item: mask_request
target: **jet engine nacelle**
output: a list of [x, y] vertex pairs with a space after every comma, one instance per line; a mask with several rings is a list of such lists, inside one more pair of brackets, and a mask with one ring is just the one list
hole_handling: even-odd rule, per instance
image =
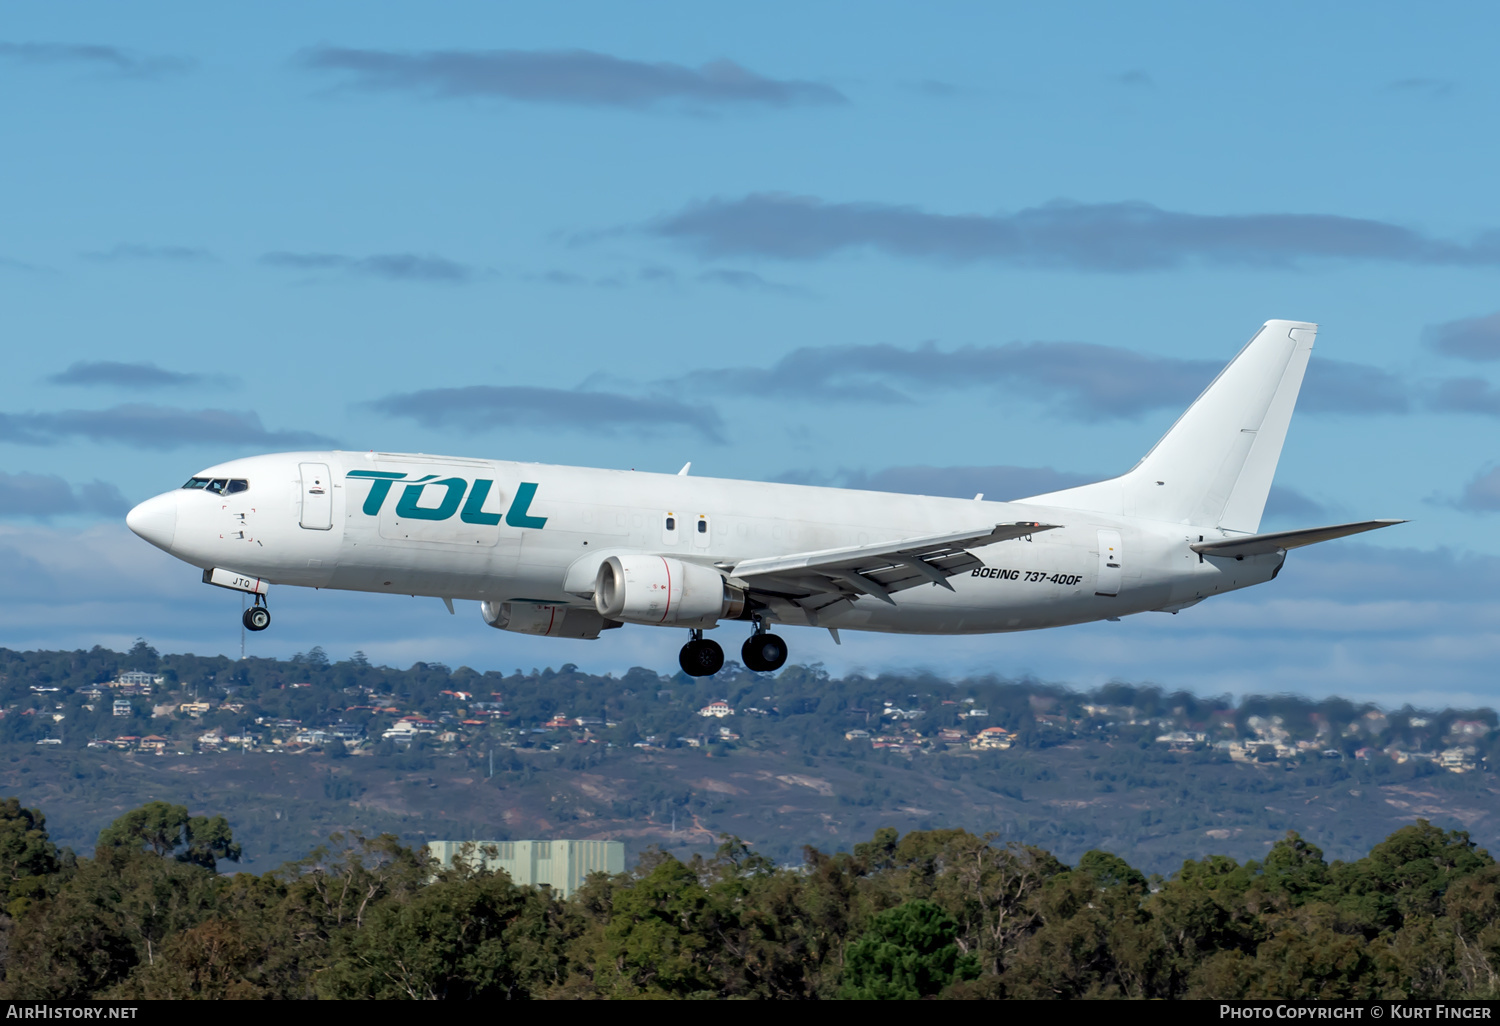
[[697, 628], [714, 626], [720, 618], [738, 618], [746, 608], [744, 591], [727, 583], [724, 576], [715, 569], [662, 556], [629, 554], [612, 556], [601, 564], [596, 577], [594, 595], [595, 607], [602, 618], [645, 624], [669, 624]]
[[590, 639], [597, 639], [602, 630], [623, 626], [619, 621], [608, 621], [592, 610], [574, 608], [561, 605], [526, 602], [501, 602], [483, 601], [481, 605], [481, 613], [486, 623], [495, 628], [539, 636]]

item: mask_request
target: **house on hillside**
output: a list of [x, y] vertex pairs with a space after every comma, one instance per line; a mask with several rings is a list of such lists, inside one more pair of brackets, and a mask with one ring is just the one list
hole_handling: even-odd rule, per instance
[[978, 750], [986, 749], [999, 750], [1007, 749], [1012, 746], [1014, 739], [1012, 735], [1002, 727], [995, 726], [982, 729], [970, 742], [971, 749]]
[[1469, 772], [1477, 768], [1477, 764], [1475, 760], [1475, 748], [1468, 746], [1446, 748], [1441, 752], [1437, 761], [1440, 766], [1452, 772], [1459, 773]]
[[723, 718], [734, 715], [735, 711], [725, 700], [715, 700], [699, 710], [698, 715], [705, 717]]
[[164, 678], [149, 673], [138, 671], [121, 672], [114, 681], [109, 682], [108, 686], [114, 688], [137, 688], [142, 693], [150, 693], [153, 685], [162, 683]]

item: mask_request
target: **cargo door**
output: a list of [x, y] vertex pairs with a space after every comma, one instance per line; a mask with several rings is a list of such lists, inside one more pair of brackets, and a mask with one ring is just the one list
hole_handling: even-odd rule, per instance
[[318, 530], [330, 530], [332, 526], [332, 488], [328, 465], [319, 463], [303, 463], [299, 465], [301, 476], [301, 509], [300, 526], [305, 529]]
[[1121, 588], [1123, 559], [1121, 533], [1114, 530], [1098, 530], [1099, 559], [1096, 583], [1096, 594], [1104, 596], [1117, 596]]

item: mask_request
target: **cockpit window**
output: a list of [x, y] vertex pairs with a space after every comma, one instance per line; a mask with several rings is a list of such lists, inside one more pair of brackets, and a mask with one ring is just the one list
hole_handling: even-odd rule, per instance
[[192, 477], [181, 488], [186, 489], [204, 489], [222, 495], [226, 495], [244, 491], [248, 489], [248, 481], [244, 479], [213, 479], [201, 477]]

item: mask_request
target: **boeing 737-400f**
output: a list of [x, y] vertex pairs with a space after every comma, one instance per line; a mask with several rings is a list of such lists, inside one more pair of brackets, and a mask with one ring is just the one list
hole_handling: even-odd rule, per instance
[[687, 629], [679, 662], [689, 675], [708, 676], [723, 666], [723, 649], [702, 633], [732, 619], [753, 625], [742, 650], [744, 666], [766, 672], [784, 665], [788, 648], [772, 625], [922, 634], [998, 633], [1067, 625], [1153, 610], [1175, 613], [1209, 597], [1272, 580], [1293, 548], [1403, 522], [1383, 519], [1262, 535], [1257, 531], [1316, 333], [1313, 323], [1268, 321], [1145, 457], [1122, 477], [1006, 503], [718, 479], [671, 475], [397, 453], [301, 452], [234, 459], [201, 471], [180, 488], [146, 500], [127, 515], [134, 533], [203, 571], [203, 581], [254, 595], [243, 622], [250, 631], [266, 629], [268, 584], [416, 595], [480, 601], [483, 619], [493, 627], [535, 635], [590, 639], [626, 623]]

